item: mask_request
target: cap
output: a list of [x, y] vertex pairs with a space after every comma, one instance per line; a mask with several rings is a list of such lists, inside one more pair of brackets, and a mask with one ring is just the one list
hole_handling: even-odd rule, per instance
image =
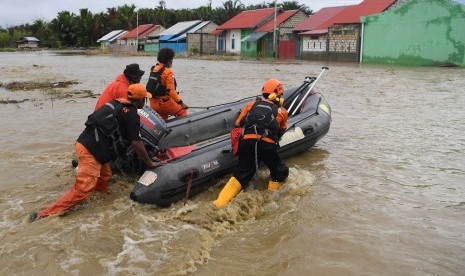
[[131, 64], [127, 65], [125, 71], [124, 69], [124, 74], [131, 77], [141, 77], [145, 72], [146, 71], [140, 70], [139, 65], [140, 64], [135, 63], [133, 64]]
[[152, 98], [152, 94], [148, 92], [147, 91], [145, 87], [139, 83], [135, 84], [133, 84], [129, 86], [128, 91], [128, 99], [137, 99], [148, 98]]

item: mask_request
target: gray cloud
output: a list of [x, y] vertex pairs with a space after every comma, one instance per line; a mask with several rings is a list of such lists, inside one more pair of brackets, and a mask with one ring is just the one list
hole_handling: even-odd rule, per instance
[[[59, 12], [64, 11], [69, 11], [78, 14], [80, 9], [87, 8], [93, 13], [105, 12], [107, 8], [121, 6], [125, 4], [129, 5], [133, 4], [138, 8], [153, 8], [158, 5], [158, 1], [140, 0], [54, 0], [1, 0], [0, 5], [0, 26], [5, 27], [14, 26], [27, 23], [32, 23], [38, 19], [49, 21], [56, 17]], [[336, 6], [359, 3], [362, 0], [300, 0], [299, 3], [304, 4], [316, 11], [323, 7], [332, 6]], [[180, 8], [195, 8], [207, 4], [209, 0], [190, 0], [186, 1], [172, 0], [165, 0], [167, 8], [179, 9]], [[253, 4], [259, 4], [264, 2], [264, 0], [242, 0], [241, 2], [246, 5]], [[227, 0], [212, 0], [213, 7], [218, 7], [223, 5], [221, 4]], [[271, 0], [265, 0], [266, 3], [273, 1]]]

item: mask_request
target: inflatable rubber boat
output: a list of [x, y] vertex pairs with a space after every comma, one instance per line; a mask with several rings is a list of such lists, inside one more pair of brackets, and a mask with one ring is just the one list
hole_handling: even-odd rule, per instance
[[[199, 193], [216, 184], [217, 180], [233, 172], [238, 162], [237, 156], [232, 156], [230, 152], [231, 147], [230, 132], [234, 126], [235, 120], [246, 103], [252, 100], [256, 96], [233, 102], [211, 107], [207, 110], [189, 115], [183, 118], [170, 121], [165, 125], [148, 110], [142, 110], [139, 114], [141, 118], [141, 131], [144, 141], [149, 145], [149, 149], [158, 159], [167, 160], [167, 164], [157, 168], [145, 171], [139, 179], [130, 196], [132, 200], [142, 203], [154, 204], [163, 207], [167, 207], [172, 203], [187, 198], [191, 195]], [[331, 120], [331, 110], [329, 105], [322, 94], [312, 90], [315, 84], [327, 68], [323, 66], [323, 70], [318, 77], [306, 77], [302, 85], [296, 88], [285, 90], [284, 94], [285, 100], [283, 107], [287, 109], [289, 114], [288, 123], [288, 128], [280, 140], [278, 152], [282, 158], [293, 156], [312, 147], [329, 131]]]

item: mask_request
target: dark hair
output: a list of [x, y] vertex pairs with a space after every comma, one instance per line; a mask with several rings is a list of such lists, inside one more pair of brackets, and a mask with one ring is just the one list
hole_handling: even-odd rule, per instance
[[158, 62], [165, 64], [166, 64], [171, 61], [172, 61], [175, 55], [174, 51], [172, 49], [168, 48], [163, 48], [159, 50], [157, 58]]

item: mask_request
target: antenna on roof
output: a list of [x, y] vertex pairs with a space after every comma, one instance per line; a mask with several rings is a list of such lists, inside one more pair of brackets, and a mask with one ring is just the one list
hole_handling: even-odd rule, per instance
[[273, 58], [275, 58], [277, 57], [276, 52], [276, 35], [277, 21], [276, 16], [277, 18], [277, 1], [275, 0], [274, 3], [274, 20], [273, 37]]

